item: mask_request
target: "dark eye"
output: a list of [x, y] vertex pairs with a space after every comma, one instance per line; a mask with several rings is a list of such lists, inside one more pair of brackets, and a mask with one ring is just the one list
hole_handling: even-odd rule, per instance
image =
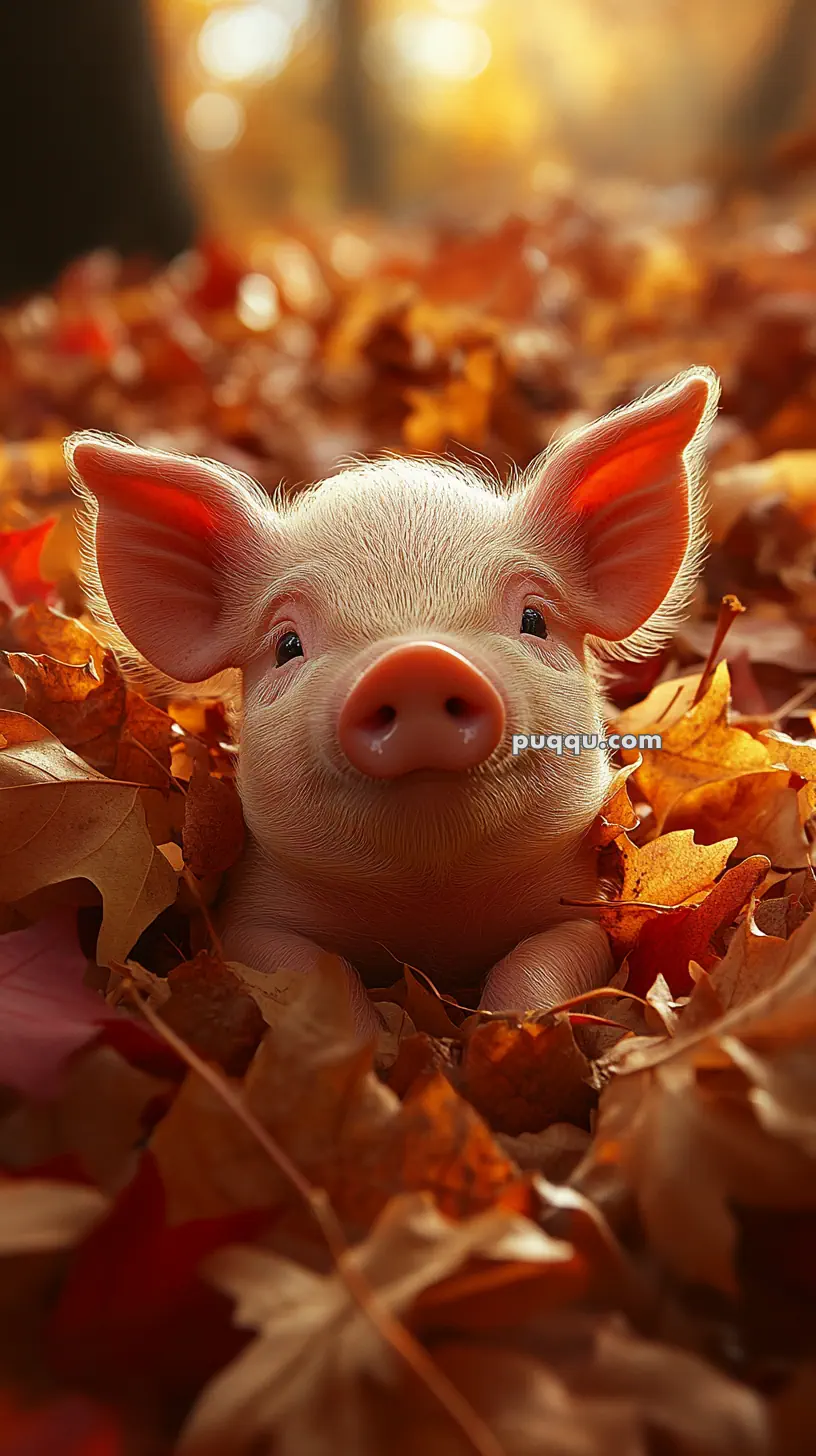
[[286, 633], [278, 642], [276, 650], [276, 665], [281, 666], [294, 658], [304, 655], [302, 646], [299, 636], [294, 631]]
[[521, 629], [522, 633], [534, 635], [545, 640], [548, 636], [546, 623], [543, 615], [537, 608], [528, 607], [523, 611]]

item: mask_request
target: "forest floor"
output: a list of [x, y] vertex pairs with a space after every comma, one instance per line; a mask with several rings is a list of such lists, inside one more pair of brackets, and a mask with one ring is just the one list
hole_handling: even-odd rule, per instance
[[[465, 1456], [804, 1456], [816, 1447], [816, 900], [811, 850], [816, 798], [816, 204], [735, 198], [725, 212], [700, 193], [623, 188], [558, 197], [484, 235], [399, 234], [353, 221], [324, 233], [272, 232], [239, 250], [214, 242], [160, 274], [99, 254], [70, 268], [53, 292], [0, 311], [0, 1453], [324, 1456]], [[211, 909], [245, 838], [228, 717], [218, 699], [151, 698], [124, 673], [84, 608], [63, 439], [80, 427], [222, 460], [272, 487], [318, 479], [351, 453], [444, 451], [524, 467], [551, 439], [699, 363], [713, 366], [724, 385], [707, 461], [712, 545], [692, 614], [668, 649], [614, 677], [618, 731], [661, 732], [663, 749], [623, 754], [612, 797], [592, 830], [603, 874], [619, 891], [596, 911], [616, 957], [613, 988], [542, 1016], [487, 1017], [443, 995], [412, 967], [376, 996], [384, 1028], [376, 1046], [354, 1044], [334, 961], [303, 985], [224, 962]]]

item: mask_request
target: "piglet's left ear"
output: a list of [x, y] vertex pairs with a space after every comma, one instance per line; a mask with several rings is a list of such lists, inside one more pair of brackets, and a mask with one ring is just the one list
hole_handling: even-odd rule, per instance
[[627, 641], [627, 649], [654, 650], [671, 625], [693, 586], [702, 542], [700, 476], [705, 438], [716, 411], [720, 383], [713, 371], [702, 367], [680, 375], [664, 388], [592, 424], [559, 443], [523, 488], [519, 506], [522, 529], [541, 555], [557, 566], [569, 589], [569, 609], [581, 631], [612, 643]]

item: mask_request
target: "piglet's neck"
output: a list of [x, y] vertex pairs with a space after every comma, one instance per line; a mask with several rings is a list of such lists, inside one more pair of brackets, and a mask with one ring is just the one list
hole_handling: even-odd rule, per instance
[[597, 893], [595, 858], [580, 835], [560, 838], [557, 846], [487, 865], [470, 861], [430, 873], [387, 867], [342, 878], [316, 869], [284, 867], [268, 859], [252, 843], [232, 880], [225, 914], [268, 933], [281, 930], [310, 938], [327, 950], [345, 956], [371, 984], [389, 984], [404, 961], [420, 968], [444, 986], [472, 984], [518, 941], [575, 914], [561, 899], [593, 899]]

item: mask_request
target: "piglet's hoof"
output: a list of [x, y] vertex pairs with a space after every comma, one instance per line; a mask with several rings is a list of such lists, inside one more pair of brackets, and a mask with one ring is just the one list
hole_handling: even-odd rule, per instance
[[488, 976], [479, 1009], [493, 1011], [515, 1011], [548, 1010], [582, 993], [609, 983], [614, 969], [609, 943], [603, 930], [594, 922], [583, 920], [563, 924], [524, 940], [495, 966]]

